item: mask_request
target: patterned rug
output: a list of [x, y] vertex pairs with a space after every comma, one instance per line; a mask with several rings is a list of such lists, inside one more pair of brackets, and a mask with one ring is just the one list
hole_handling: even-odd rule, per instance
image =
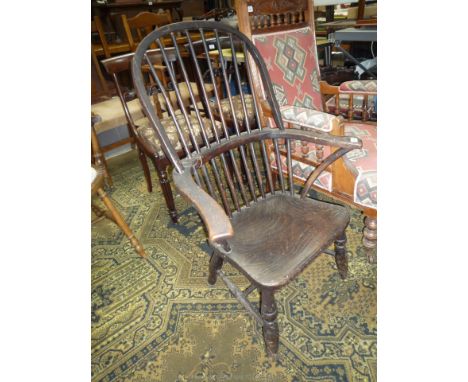
[[[279, 361], [272, 361], [266, 356], [260, 328], [231, 294], [220, 280], [212, 287], [207, 282], [209, 251], [204, 230], [198, 215], [180, 196], [175, 197], [181, 223], [175, 225], [170, 222], [154, 171], [153, 176], [154, 192], [149, 194], [135, 152], [130, 152], [108, 162], [115, 186], [109, 192], [115, 204], [143, 244], [148, 254], [148, 260], [140, 258], [121, 231], [110, 222], [104, 220], [92, 226], [92, 350], [92, 381], [178, 381], [376, 381], [376, 265], [369, 265], [361, 243], [362, 219], [359, 211], [351, 210], [352, 220], [348, 231], [349, 274], [347, 280], [341, 280], [332, 257], [324, 254], [314, 262], [294, 281], [277, 293], [280, 334]], [[235, 269], [225, 266], [224, 270], [242, 289], [249, 284]], [[257, 292], [248, 297], [253, 301], [259, 301]]]

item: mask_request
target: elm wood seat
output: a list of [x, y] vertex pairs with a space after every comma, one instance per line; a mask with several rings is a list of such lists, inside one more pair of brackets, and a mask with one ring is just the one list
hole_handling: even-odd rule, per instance
[[[312, 199], [301, 199], [295, 196], [287, 195], [271, 195], [249, 208], [242, 209], [240, 213], [234, 213], [231, 221], [235, 236], [227, 242], [231, 249], [230, 260], [240, 268], [244, 269], [250, 280], [263, 287], [281, 287], [294, 277], [317, 256], [329, 247], [334, 241], [345, 229], [349, 222], [349, 214], [346, 208], [337, 205], [322, 203]], [[262, 234], [259, 236], [258, 227], [262, 227]]]
[[[320, 69], [318, 64], [314, 24], [313, 1], [307, 0], [284, 0], [280, 1], [260, 0], [235, 0], [235, 7], [239, 22], [239, 30], [247, 35], [259, 50], [267, 65], [284, 121], [293, 126], [305, 129], [318, 129], [336, 135], [347, 135], [351, 132], [359, 137], [368, 133], [368, 129], [372, 129], [372, 140], [364, 140], [361, 155], [366, 155], [366, 169], [357, 169], [359, 165], [353, 167], [345, 158], [339, 160], [330, 167], [329, 187], [321, 187], [318, 183], [313, 185], [314, 189], [334, 199], [357, 208], [363, 212], [365, 225], [362, 241], [370, 261], [374, 260], [377, 237], [377, 186], [376, 182], [377, 166], [375, 145], [377, 133], [376, 123], [368, 120], [376, 117], [375, 110], [372, 104], [377, 91], [377, 81], [349, 81], [337, 86], [332, 86], [320, 80]], [[313, 160], [310, 155], [304, 160], [295, 156], [295, 168], [300, 173], [309, 173], [320, 164], [324, 155], [330, 148], [310, 145], [307, 151], [315, 151]], [[254, 95], [260, 99], [263, 115], [270, 116], [269, 106], [261, 101], [262, 90], [258, 74], [252, 73], [255, 78], [253, 89]], [[337, 118], [324, 117], [322, 125], [311, 123], [320, 114], [325, 115], [332, 110]], [[284, 149], [280, 153], [282, 163], [286, 160]], [[280, 166], [272, 166], [274, 172], [277, 176]], [[297, 176], [295, 180], [300, 184], [302, 176]], [[270, 153], [275, 154], [269, 145]], [[344, 122], [342, 116], [348, 118]], [[362, 204], [363, 196], [366, 202]]]
[[[279, 345], [279, 331], [274, 293], [297, 276], [303, 269], [322, 253], [332, 254], [342, 279], [347, 275], [346, 237], [345, 230], [350, 219], [346, 208], [307, 198], [314, 181], [336, 160], [362, 145], [357, 137], [336, 136], [315, 130], [285, 129], [266, 66], [258, 50], [245, 35], [223, 23], [200, 21], [178, 23], [163, 27], [146, 36], [137, 48], [132, 63], [132, 74], [137, 94], [165, 155], [174, 168], [172, 175], [177, 189], [196, 208], [207, 229], [208, 241], [213, 251], [209, 264], [208, 283], [215, 284], [219, 276], [247, 311], [262, 327], [267, 353], [272, 356], [277, 356]], [[206, 57], [196, 54], [189, 38], [188, 59], [197, 77], [197, 84], [203, 84], [203, 75], [200, 65], [210, 60], [204, 33], [214, 32], [217, 39], [226, 38], [232, 41], [231, 52], [234, 57], [240, 49], [247, 59], [246, 66], [255, 65], [263, 86], [263, 93], [277, 128], [267, 128], [260, 116], [260, 104], [253, 98], [255, 126], [250, 125], [249, 118], [244, 114], [245, 129], [241, 131], [239, 124], [229, 127], [223, 117], [219, 122], [214, 117], [213, 107], [222, 115], [219, 96], [215, 86], [214, 106], [201, 110], [196, 106], [199, 101], [206, 106], [211, 98], [201, 86], [199, 90], [200, 101], [191, 93], [192, 114], [200, 123], [203, 146], [198, 143], [200, 135], [196, 133], [182, 101], [168, 107], [168, 114], [175, 122], [181, 113], [189, 124], [190, 136], [179, 133], [177, 143], [167, 134], [167, 125], [154, 109], [147, 91], [143, 63], [151, 64], [147, 49], [169, 36], [200, 31]], [[308, 177], [300, 188], [295, 187], [291, 162], [291, 143], [296, 141], [331, 146], [330, 152]], [[279, 144], [285, 145], [287, 173], [279, 172], [277, 182], [273, 182], [272, 173], [266, 148], [270, 143], [279, 155]], [[225, 260], [240, 271], [252, 284], [242, 292], [221, 269]], [[174, 67], [180, 67], [182, 80], [188, 83], [187, 71], [178, 47], [174, 46], [177, 58], [176, 64], [170, 66], [168, 57], [163, 57], [162, 64], [167, 67], [170, 77], [175, 78]], [[244, 111], [246, 98], [242, 90], [240, 72], [234, 71], [233, 76]], [[260, 311], [248, 300], [249, 294], [257, 288], [261, 294]], [[158, 90], [167, 98], [167, 91], [154, 70], [150, 72]], [[221, 78], [225, 88], [229, 87], [225, 65], [221, 65]], [[248, 83], [252, 87], [252, 70], [246, 70]], [[214, 68], [208, 64], [209, 76], [214, 77]], [[214, 140], [210, 140], [206, 132], [213, 129]], [[223, 134], [218, 134], [216, 126], [220, 123]], [[184, 148], [183, 156], [177, 149], [177, 144]], [[232, 94], [228, 91], [227, 98], [232, 102]], [[334, 242], [334, 251], [327, 249]]]

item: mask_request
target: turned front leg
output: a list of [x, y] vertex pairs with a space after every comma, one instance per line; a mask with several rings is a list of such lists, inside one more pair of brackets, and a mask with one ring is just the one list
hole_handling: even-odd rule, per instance
[[274, 297], [274, 292], [272, 289], [264, 288], [261, 291], [261, 315], [264, 321], [263, 328], [263, 333], [266, 349], [269, 356], [274, 356], [277, 354], [279, 345], [279, 330], [277, 320], [277, 309]]
[[376, 249], [377, 243], [377, 218], [373, 218], [366, 216], [364, 220], [365, 226], [363, 233], [363, 239], [362, 243], [365, 248], [369, 262], [372, 263], [374, 262], [374, 253]]
[[346, 241], [347, 241], [345, 232], [334, 242], [335, 250], [335, 260], [341, 279], [346, 279], [348, 272], [348, 262], [346, 254]]
[[220, 255], [218, 254], [216, 250], [214, 250], [210, 260], [209, 267], [209, 271], [208, 282], [210, 285], [214, 285], [216, 283], [217, 279], [217, 272], [222, 266], [224, 261]]

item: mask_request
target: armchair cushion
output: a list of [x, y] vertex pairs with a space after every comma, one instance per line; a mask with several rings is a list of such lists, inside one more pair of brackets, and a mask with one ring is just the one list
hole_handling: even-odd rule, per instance
[[321, 131], [326, 132], [330, 132], [332, 129], [332, 122], [335, 116], [327, 113], [302, 107], [292, 106], [282, 106], [280, 109], [283, 120], [286, 122], [294, 124], [298, 124], [302, 126], [312, 128]]
[[[235, 116], [237, 122], [241, 128], [245, 128], [245, 118], [240, 95], [236, 95], [232, 97]], [[255, 119], [253, 101], [253, 96], [250, 94], [244, 94], [245, 102], [250, 128], [254, 128]], [[222, 98], [220, 102], [221, 109], [225, 118], [228, 120], [233, 120], [232, 115], [230, 104], [228, 98]], [[218, 110], [218, 106], [214, 99], [211, 100], [211, 105], [216, 116]]]
[[[147, 118], [142, 118], [134, 122], [136, 123], [138, 135], [160, 156], [164, 156], [161, 146], [157, 137]], [[177, 150], [182, 150], [182, 146], [180, 142], [175, 123], [171, 117], [167, 116], [160, 120], [171, 143], [175, 148]], [[201, 129], [196, 115], [190, 113], [189, 118], [189, 122], [193, 129], [197, 137], [197, 143], [200, 145], [204, 145]], [[177, 114], [176, 117], [180, 127], [183, 132], [184, 138], [189, 148], [192, 149], [189, 134], [189, 130], [185, 118], [182, 114]], [[214, 139], [214, 135], [211, 123], [208, 119], [202, 118], [207, 135], [209, 139]], [[222, 135], [221, 123], [216, 122], [216, 128], [219, 136]]]
[[339, 89], [340, 93], [357, 93], [373, 95], [377, 94], [377, 80], [355, 80], [353, 81], [347, 81], [340, 84]]

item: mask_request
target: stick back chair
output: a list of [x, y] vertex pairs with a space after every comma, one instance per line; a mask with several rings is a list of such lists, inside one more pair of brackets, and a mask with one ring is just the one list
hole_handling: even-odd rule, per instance
[[[125, 88], [122, 84], [122, 80], [130, 71], [133, 53], [123, 55], [114, 57], [101, 61], [104, 67], [113, 80], [132, 137], [134, 137], [137, 145], [138, 155], [146, 181], [148, 192], [152, 192], [152, 181], [147, 159], [149, 158], [155, 167], [161, 188], [171, 220], [176, 223], [178, 218], [173, 195], [167, 171], [171, 163], [166, 157], [151, 127], [147, 116], [132, 112], [136, 99], [135, 90]], [[161, 64], [161, 54], [159, 49], [152, 49], [147, 52], [153, 63], [151, 67], [154, 72], [158, 74], [159, 80], [163, 85], [167, 99], [159, 92], [151, 76], [146, 75], [150, 68], [144, 64], [142, 69], [145, 73], [145, 85], [155, 112], [164, 124], [168, 124], [172, 134], [176, 134], [175, 127], [170, 116], [168, 116], [168, 105], [174, 108], [178, 107], [177, 93], [180, 96], [187, 113], [190, 107], [190, 94], [187, 84], [178, 80], [168, 89], [167, 82], [160, 73], [166, 71], [166, 66]], [[165, 48], [165, 56], [171, 66], [176, 59], [174, 48]], [[198, 103], [199, 98], [199, 87], [194, 81], [188, 84]], [[212, 84], [204, 82], [203, 89], [207, 94], [211, 94], [213, 88]], [[187, 129], [187, 127], [180, 114], [179, 119], [183, 129]], [[180, 77], [177, 67], [173, 67], [174, 72]], [[184, 156], [183, 150], [179, 147], [179, 155]], [[198, 104], [197, 107], [202, 107]]]
[[[234, 28], [219, 22], [198, 21], [172, 24], [161, 28], [145, 37], [136, 50], [132, 64], [132, 74], [137, 94], [166, 156], [172, 164], [174, 182], [179, 192], [189, 200], [199, 213], [207, 229], [209, 243], [213, 250], [210, 261], [208, 282], [213, 285], [219, 276], [238, 300], [262, 327], [267, 353], [274, 356], [278, 353], [279, 331], [274, 293], [293, 279], [323, 251], [333, 255], [342, 278], [347, 276], [346, 238], [345, 231], [349, 221], [349, 214], [345, 207], [315, 200], [307, 197], [311, 186], [325, 168], [350, 151], [361, 147], [360, 139], [353, 137], [340, 137], [317, 131], [305, 131], [298, 129], [285, 129], [266, 66], [258, 50], [247, 37]], [[214, 32], [216, 39], [225, 38], [229, 40], [234, 69], [234, 81], [243, 104], [245, 128], [243, 133], [236, 122], [231, 131], [220, 112], [221, 120], [217, 121], [208, 107], [206, 115], [195, 106], [187, 112], [178, 94], [178, 108], [169, 107], [168, 113], [177, 129], [176, 137], [167, 129], [168, 125], [157, 116], [146, 91], [142, 65], [146, 63], [151, 70], [152, 61], [146, 50], [154, 43], [161, 48], [164, 37], [174, 39], [179, 32], [187, 37], [189, 61], [198, 79], [197, 83], [203, 83], [200, 63], [207, 61], [210, 78], [215, 77], [205, 36], [209, 31]], [[277, 128], [267, 128], [263, 123], [260, 106], [254, 97], [254, 111], [258, 128], [254, 130], [249, 124], [241, 79], [236, 60], [239, 46], [246, 59], [246, 66], [255, 65], [263, 85], [264, 94]], [[295, 187], [291, 162], [292, 142], [303, 141], [332, 147], [330, 154], [310, 175], [303, 187]], [[279, 181], [274, 184], [266, 148], [270, 143], [279, 154], [280, 146], [288, 153], [287, 172], [278, 174]], [[252, 284], [242, 292], [226, 275], [221, 268], [225, 260], [238, 269]], [[219, 49], [220, 69], [230, 106], [233, 107], [223, 51]], [[204, 61], [195, 53], [190, 35], [191, 31], [199, 32], [205, 51]], [[188, 83], [187, 69], [179, 48], [175, 46], [177, 61], [183, 80]], [[260, 312], [251, 304], [247, 297], [256, 288], [261, 294]], [[167, 68], [172, 82], [176, 82], [174, 70], [168, 66], [169, 60], [162, 48], [163, 63]], [[159, 90], [166, 99], [168, 95], [154, 70], [151, 74]], [[220, 95], [215, 87], [215, 107], [221, 110]], [[186, 122], [189, 132], [187, 136], [180, 125], [180, 114]], [[208, 103], [208, 94], [201, 87], [199, 95]], [[253, 87], [251, 71], [247, 69], [248, 83]], [[178, 146], [184, 149], [184, 158], [179, 157]], [[192, 104], [196, 105], [197, 101], [191, 92], [190, 97]], [[335, 251], [327, 249], [334, 243]]]
[[[239, 30], [248, 36], [259, 50], [267, 65], [284, 122], [306, 129], [316, 129], [338, 135], [355, 135], [363, 140], [363, 149], [352, 152], [336, 162], [328, 171], [324, 172], [320, 182], [313, 186], [315, 190], [362, 210], [365, 217], [365, 225], [363, 243], [370, 261], [373, 261], [377, 237], [377, 179], [376, 156], [377, 129], [375, 122], [369, 122], [368, 106], [376, 93], [376, 81], [349, 81], [338, 86], [332, 86], [320, 81], [320, 70], [315, 39], [313, 0], [284, 0], [280, 1], [258, 0], [236, 0], [235, 5], [239, 23]], [[329, 152], [330, 148], [325, 146], [301, 144], [296, 146], [293, 155], [293, 165], [297, 182], [303, 183], [310, 172], [321, 163], [323, 156]], [[331, 115], [325, 98], [326, 94], [332, 95], [331, 100], [338, 104], [349, 103], [344, 105], [346, 121], [338, 120]], [[274, 159], [271, 163], [275, 173], [285, 170], [286, 153], [283, 149], [280, 153], [282, 160], [282, 167], [276, 167]], [[254, 81], [254, 93], [261, 95], [263, 91], [260, 81]], [[268, 115], [268, 105], [263, 104], [263, 112]], [[259, 79], [259, 74], [253, 73], [254, 78]], [[336, 107], [335, 115], [341, 114]]]

